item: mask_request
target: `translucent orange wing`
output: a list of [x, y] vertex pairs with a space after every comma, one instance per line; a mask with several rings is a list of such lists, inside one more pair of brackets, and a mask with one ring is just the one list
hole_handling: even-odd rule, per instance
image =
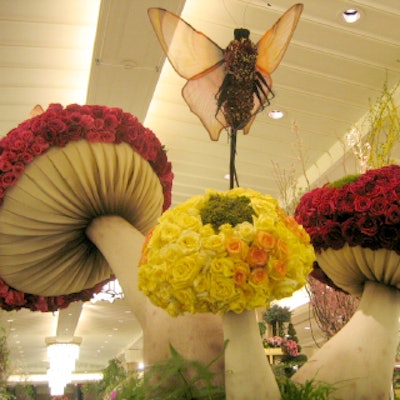
[[206, 72], [214, 67], [218, 64], [223, 62], [223, 50], [209, 38], [201, 32], [196, 30], [189, 24], [173, 13], [161, 8], [149, 8], [148, 13], [149, 17], [159, 41], [164, 51], [170, 62], [178, 74], [186, 79], [192, 79]]
[[303, 4], [296, 4], [288, 9], [279, 19], [262, 37], [258, 42], [257, 45], [258, 54], [256, 67], [263, 74], [271, 74], [277, 67], [280, 63], [284, 55], [292, 37], [303, 9]]

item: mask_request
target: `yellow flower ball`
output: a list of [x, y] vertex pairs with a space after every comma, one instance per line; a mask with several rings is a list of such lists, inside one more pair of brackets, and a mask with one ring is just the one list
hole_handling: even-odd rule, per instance
[[[139, 287], [155, 305], [164, 308], [172, 317], [187, 313], [210, 312], [215, 313], [231, 311], [239, 313], [245, 310], [268, 305], [270, 301], [288, 296], [305, 284], [306, 277], [311, 270], [315, 255], [307, 234], [300, 226], [279, 207], [277, 200], [268, 195], [263, 195], [255, 191], [242, 188], [238, 188], [225, 192], [207, 190], [204, 195], [194, 197], [172, 209], [168, 210], [159, 218], [159, 222], [147, 239], [139, 265]], [[211, 223], [203, 223], [203, 216], [206, 211], [206, 220]], [[212, 206], [206, 207], [210, 199], [213, 199]], [[235, 221], [233, 225], [228, 221]]]

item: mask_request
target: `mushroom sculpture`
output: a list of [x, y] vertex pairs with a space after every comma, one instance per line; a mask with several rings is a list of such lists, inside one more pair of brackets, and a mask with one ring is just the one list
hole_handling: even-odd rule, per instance
[[[100, 290], [104, 282], [117, 277], [131, 306], [143, 329], [145, 362], [167, 357], [169, 353], [169, 340], [189, 330], [195, 338], [202, 333], [211, 338], [207, 355], [211, 358], [222, 350], [223, 343], [222, 334], [218, 336], [218, 321], [211, 315], [211, 322], [186, 319], [180, 332], [175, 331], [176, 320], [165, 317], [159, 309], [153, 306], [137, 288], [137, 264], [145, 236], [156, 223], [159, 216], [171, 203], [172, 172], [163, 147], [152, 131], [144, 127], [136, 118], [120, 109], [101, 106], [71, 105], [64, 107], [54, 103], [44, 112], [24, 122], [10, 132], [0, 142], [0, 305], [5, 311], [25, 307], [32, 310], [51, 311], [66, 307], [73, 301], [90, 299], [93, 293]], [[188, 342], [182, 354], [195, 357], [201, 352]], [[158, 336], [157, 346], [153, 346], [152, 338]], [[195, 330], [203, 322], [202, 332]], [[158, 335], [161, 328], [165, 335]]]
[[172, 316], [197, 313], [207, 313], [222, 314], [224, 336], [227, 343], [225, 354], [225, 387], [228, 400], [250, 400], [280, 399], [280, 393], [273, 373], [267, 361], [253, 310], [258, 307], [267, 306], [271, 300], [288, 296], [304, 285], [314, 259], [314, 252], [306, 232], [291, 217], [287, 216], [272, 197], [241, 188], [237, 188], [224, 192], [209, 190], [203, 195], [196, 196], [164, 213], [159, 219], [159, 223], [147, 237], [139, 269], [139, 287], [154, 304], [164, 309]]
[[353, 176], [340, 182], [315, 189], [303, 196], [296, 210], [295, 218], [307, 230], [316, 251], [317, 261], [321, 269], [334, 284], [343, 290], [355, 296], [361, 296], [360, 305], [350, 321], [313, 356], [293, 377], [294, 382], [302, 382], [312, 379], [323, 381], [335, 385], [335, 393], [339, 398], [356, 400], [367, 399], [388, 399], [391, 388], [393, 369], [398, 340], [400, 309], [400, 238], [400, 166], [393, 165], [374, 170], [370, 170], [359, 176]]

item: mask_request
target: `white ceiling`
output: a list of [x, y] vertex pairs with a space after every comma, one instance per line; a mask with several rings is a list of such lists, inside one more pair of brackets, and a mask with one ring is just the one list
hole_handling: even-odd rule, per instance
[[[180, 14], [184, 0], [102, 0], [96, 33], [97, 12], [90, 11], [89, 6], [96, 5], [99, 0], [0, 0], [0, 131], [3, 135], [27, 117], [32, 107], [38, 103], [45, 107], [50, 103], [84, 103], [117, 106], [132, 113], [152, 129], [165, 145], [174, 171], [173, 203], [177, 204], [211, 187], [221, 190], [229, 189], [224, 176], [228, 171], [229, 144], [224, 131], [218, 142], [211, 142], [206, 131], [181, 98], [181, 88], [185, 83], [167, 63], [162, 67], [164, 58], [147, 17], [146, 8], [157, 5]], [[304, 0], [304, 11], [284, 59], [272, 77], [275, 96], [270, 107], [285, 110], [286, 117], [278, 121], [269, 120], [266, 111], [258, 115], [249, 135], [238, 137], [237, 169], [241, 186], [280, 196], [272, 162], [278, 163], [281, 169], [294, 168], [301, 183], [303, 170], [293, 127], [295, 123], [305, 153], [304, 166], [311, 184], [318, 184], [327, 178], [343, 175], [345, 164], [348, 172], [355, 164], [351, 156], [345, 155], [342, 139], [351, 126], [369, 109], [370, 100], [378, 97], [386, 77], [390, 86], [400, 79], [400, 2], [396, 0]], [[62, 311], [62, 321], [76, 318], [69, 333], [83, 337], [78, 368], [80, 372], [101, 370], [111, 358], [127, 349], [140, 347], [140, 330], [134, 317], [121, 299], [114, 304], [102, 303]], [[294, 3], [287, 0], [188, 0], [183, 11], [183, 18], [197, 29], [202, 31], [223, 48], [231, 41], [234, 27], [243, 26], [250, 30], [254, 42]], [[9, 340], [13, 365], [17, 373], [45, 373], [47, 367], [44, 337], [56, 335], [58, 319], [56, 315], [22, 311], [9, 313], [1, 312], [0, 318], [9, 331]], [[351, 7], [361, 9], [363, 19], [353, 25], [345, 25], [340, 18], [341, 11]], [[90, 49], [94, 41], [93, 57]]]

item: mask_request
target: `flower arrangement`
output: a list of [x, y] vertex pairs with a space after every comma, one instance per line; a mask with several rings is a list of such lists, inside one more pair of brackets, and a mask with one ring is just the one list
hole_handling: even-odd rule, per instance
[[273, 336], [263, 341], [263, 343], [265, 348], [281, 348], [284, 354], [285, 354], [292, 357], [296, 357], [300, 354], [299, 349], [299, 347], [296, 341], [291, 339], [287, 339], [279, 336]]
[[296, 341], [289, 339], [284, 339], [281, 345], [281, 347], [285, 354], [292, 357], [297, 357], [299, 354], [299, 350], [298, 345], [296, 342]]
[[265, 342], [265, 346], [268, 348], [280, 348], [285, 339], [283, 337], [279, 336], [271, 336], [273, 337], [269, 337]]
[[51, 146], [64, 147], [71, 141], [84, 140], [91, 142], [118, 143], [125, 142], [131, 145], [133, 150], [140, 154], [144, 159], [148, 161], [159, 178], [163, 188], [165, 196], [164, 209], [168, 208], [171, 202], [170, 191], [172, 184], [172, 178], [171, 165], [168, 161], [164, 150], [158, 139], [152, 131], [146, 128], [134, 117], [118, 108], [110, 108], [103, 106], [96, 106], [72, 104], [64, 108], [61, 104], [51, 104], [46, 112], [25, 121], [8, 133], [0, 142], [0, 206], [9, 187], [13, 185], [23, 173], [25, 166], [32, 162], [34, 158], [43, 155]]
[[[110, 108], [103, 106], [95, 106], [71, 104], [65, 108], [59, 104], [52, 104], [45, 112], [23, 122], [0, 140], [0, 208], [8, 192], [24, 172], [25, 167], [29, 165], [34, 159], [43, 155], [52, 147], [63, 147], [72, 141], [85, 140], [89, 142], [98, 142], [118, 144], [122, 142], [128, 143], [134, 151], [141, 155], [150, 165], [158, 177], [162, 186], [164, 195], [164, 210], [168, 208], [171, 202], [171, 191], [173, 175], [163, 147], [153, 132], [145, 127], [134, 117], [118, 108]], [[66, 307], [73, 301], [81, 300], [85, 301], [90, 300], [93, 294], [99, 292], [106, 281], [100, 283], [91, 289], [63, 296], [39, 296], [19, 291], [9, 286], [0, 277], [0, 307], [8, 311], [17, 310], [24, 307], [32, 310], [51, 311]]]
[[312, 190], [303, 196], [295, 212], [295, 219], [302, 224], [309, 234], [313, 245], [317, 253], [329, 248], [336, 250], [341, 249], [346, 243], [350, 246], [359, 246], [374, 250], [382, 248], [392, 250], [400, 255], [400, 204], [399, 200], [400, 184], [400, 166], [392, 165], [369, 171], [361, 175], [354, 175], [343, 181]]
[[315, 256], [307, 234], [304, 229], [300, 226], [278, 206], [278, 202], [270, 196], [241, 188], [236, 188], [226, 192], [218, 192], [210, 189], [203, 195], [195, 196], [184, 203], [165, 212], [159, 219], [159, 223], [149, 235], [144, 246], [139, 271], [139, 287], [150, 299], [154, 304], [165, 309], [170, 315], [175, 316], [185, 313], [208, 312], [214, 313], [232, 311], [239, 314], [244, 310], [264, 306], [274, 299], [285, 297], [304, 285]]

